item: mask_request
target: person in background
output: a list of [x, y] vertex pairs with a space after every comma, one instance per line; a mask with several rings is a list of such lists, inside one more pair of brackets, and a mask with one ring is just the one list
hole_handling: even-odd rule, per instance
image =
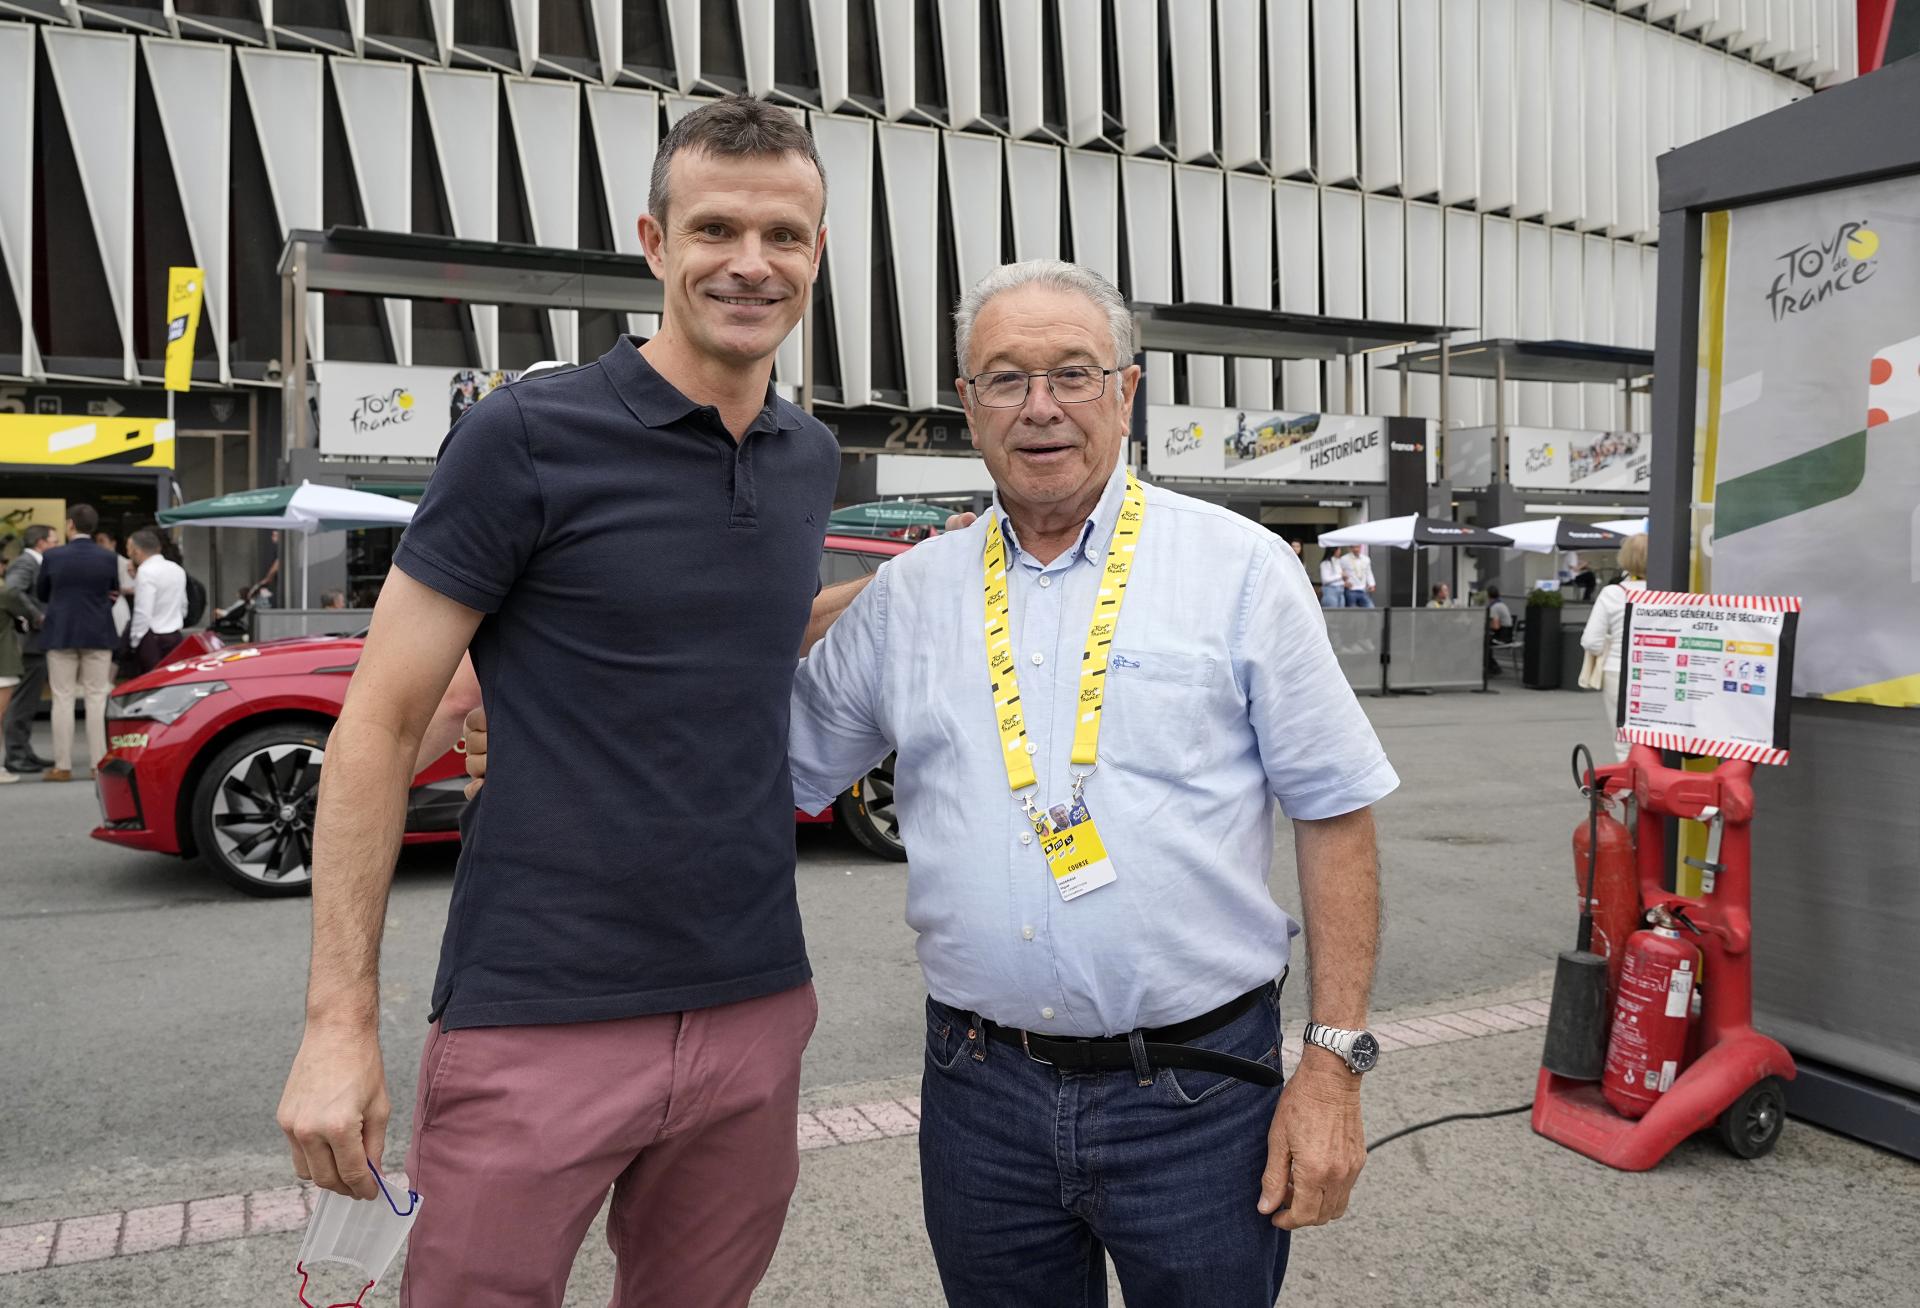
[[335, 589], [330, 589], [323, 592], [321, 598], [321, 608], [325, 610], [344, 610], [348, 607], [347, 598], [343, 590]]
[[1375, 608], [1373, 596], [1376, 584], [1370, 560], [1362, 551], [1362, 547], [1356, 545], [1348, 548], [1348, 552], [1339, 559], [1343, 587], [1343, 607], [1356, 608]]
[[76, 696], [85, 695], [89, 767], [106, 753], [105, 713], [112, 682], [112, 652], [118, 640], [112, 621], [112, 597], [120, 585], [119, 556], [95, 543], [91, 538], [98, 525], [98, 513], [89, 505], [77, 504], [71, 507], [66, 528], [68, 544], [46, 554], [36, 584], [37, 597], [47, 607], [42, 637], [53, 694], [53, 766], [44, 773], [43, 780], [60, 783], [71, 780]]
[[1598, 581], [1597, 577], [1591, 564], [1576, 555], [1571, 583], [1581, 588], [1581, 602], [1592, 602]]
[[[1501, 592], [1497, 584], [1489, 584], [1486, 590], [1489, 636], [1491, 643], [1504, 645], [1512, 643], [1514, 636], [1514, 620], [1510, 609], [1501, 598]], [[1503, 675], [1503, 670], [1495, 659], [1489, 646], [1486, 663], [1486, 669], [1489, 675]]]
[[124, 638], [131, 620], [132, 602], [135, 586], [134, 564], [121, 552], [119, 536], [116, 530], [106, 525], [92, 535], [95, 543], [119, 555], [120, 587], [113, 600], [113, 615], [116, 633]]
[[[0, 580], [0, 718], [3, 718], [17, 687], [21, 684], [24, 671], [24, 659], [21, 649], [22, 635], [15, 623], [30, 624], [38, 611], [29, 598]], [[0, 764], [0, 785], [16, 783], [20, 778], [19, 774]]]
[[137, 567], [134, 610], [128, 636], [133, 649], [133, 664], [136, 674], [144, 674], [160, 664], [184, 638], [187, 593], [185, 569], [165, 556], [163, 537], [150, 526], [135, 531], [129, 541], [129, 551]]
[[1450, 589], [1446, 582], [1432, 584], [1428, 608], [1442, 608], [1451, 607], [1452, 603]]
[[1340, 550], [1328, 548], [1323, 554], [1319, 567], [1321, 607], [1329, 609], [1344, 607], [1344, 583], [1340, 562]]
[[[1590, 657], [1599, 660], [1604, 713], [1609, 736], [1617, 731], [1617, 708], [1619, 700], [1620, 656], [1626, 609], [1630, 593], [1646, 590], [1647, 537], [1642, 533], [1628, 537], [1619, 550], [1619, 562], [1623, 575], [1621, 580], [1602, 589], [1582, 633], [1581, 645]], [[1624, 763], [1631, 748], [1630, 742], [1615, 740], [1616, 760]]]
[[[4, 768], [16, 773], [41, 773], [53, 762], [39, 756], [31, 748], [31, 726], [47, 681], [47, 668], [39, 632], [45, 614], [35, 595], [36, 585], [45, 553], [58, 545], [53, 528], [43, 524], [30, 524], [22, 532], [23, 550], [6, 566], [5, 583], [24, 603], [29, 615], [17, 621], [22, 667], [10, 701], [0, 713], [4, 734]], [[11, 616], [4, 621], [16, 623]]]
[[247, 596], [256, 608], [271, 607], [281, 568], [281, 533], [278, 529], [269, 531], [268, 541], [261, 552], [266, 565], [261, 579], [250, 588]]

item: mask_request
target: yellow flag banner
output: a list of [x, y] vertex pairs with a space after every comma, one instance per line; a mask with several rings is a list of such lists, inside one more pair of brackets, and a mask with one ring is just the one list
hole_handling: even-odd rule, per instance
[[186, 391], [190, 389], [195, 344], [203, 297], [204, 275], [200, 268], [174, 266], [169, 271], [167, 334], [165, 352], [165, 390]]
[[147, 468], [173, 468], [175, 464], [174, 423], [164, 418], [83, 418], [73, 415], [22, 415], [0, 414], [0, 464], [32, 464], [62, 466], [115, 464]]

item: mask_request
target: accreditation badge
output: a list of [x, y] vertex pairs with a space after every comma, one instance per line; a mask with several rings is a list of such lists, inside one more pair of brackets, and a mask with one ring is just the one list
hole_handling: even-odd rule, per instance
[[1084, 818], [1062, 830], [1041, 833], [1043, 853], [1063, 901], [1067, 902], [1115, 881], [1116, 874], [1094, 822], [1082, 805], [1079, 810]]

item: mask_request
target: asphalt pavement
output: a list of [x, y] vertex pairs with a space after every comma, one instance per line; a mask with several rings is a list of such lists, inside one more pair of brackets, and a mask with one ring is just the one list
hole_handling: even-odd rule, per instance
[[[306, 902], [246, 899], [198, 865], [94, 843], [91, 787], [27, 782], [0, 789], [0, 1106], [0, 1305], [187, 1301], [212, 1306], [292, 1302], [301, 1203], [272, 1113], [299, 1036], [309, 923]], [[1920, 1166], [1798, 1122], [1770, 1158], [1740, 1163], [1703, 1138], [1645, 1176], [1618, 1175], [1532, 1135], [1524, 1115], [1438, 1126], [1384, 1146], [1370, 1161], [1347, 1220], [1298, 1238], [1283, 1303], [1648, 1304], [1895, 1304], [1920, 1278], [1912, 1215], [1920, 1210]], [[1442, 695], [1365, 701], [1404, 783], [1378, 810], [1388, 920], [1375, 996], [1377, 1020], [1403, 1037], [1366, 1084], [1369, 1138], [1445, 1113], [1517, 1107], [1530, 1097], [1540, 1031], [1526, 1019], [1549, 989], [1552, 959], [1572, 938], [1571, 832], [1583, 813], [1566, 760], [1573, 741], [1600, 739], [1593, 696], [1507, 689], [1501, 695]], [[803, 1072], [802, 1177], [783, 1244], [756, 1305], [909, 1305], [941, 1302], [921, 1224], [912, 1111], [917, 1105], [924, 991], [903, 913], [904, 874], [831, 831], [801, 831], [799, 887], [822, 1010]], [[454, 868], [449, 851], [425, 849], [404, 856], [390, 907], [383, 970], [383, 1042], [395, 1108], [389, 1156], [404, 1149], [429, 989]], [[611, 1259], [597, 1233], [583, 1247], [567, 1303], [605, 1303]], [[1298, 903], [1285, 824], [1270, 881], [1282, 904]], [[1304, 1020], [1303, 956], [1287, 989], [1290, 1027]], [[135, 1231], [170, 1222], [172, 1234], [141, 1241]], [[396, 1301], [387, 1284], [369, 1302]]]

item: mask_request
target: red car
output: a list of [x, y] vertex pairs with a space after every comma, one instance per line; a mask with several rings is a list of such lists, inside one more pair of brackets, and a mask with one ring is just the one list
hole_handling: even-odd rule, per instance
[[[95, 773], [102, 820], [92, 837], [134, 849], [201, 857], [233, 884], [250, 893], [268, 896], [304, 894], [310, 889], [312, 828], [326, 739], [339, 713], [363, 644], [362, 636], [326, 636], [227, 646], [210, 634], [196, 634], [168, 664], [117, 687], [108, 707], [109, 752]], [[893, 803], [892, 758], [887, 759], [818, 818], [796, 812], [798, 822], [840, 822], [864, 847], [888, 859], [905, 860]], [[461, 755], [450, 751], [414, 779], [407, 806], [405, 844], [458, 841], [466, 778]], [[911, 546], [905, 540], [828, 536], [820, 573], [825, 585], [858, 578]]]

